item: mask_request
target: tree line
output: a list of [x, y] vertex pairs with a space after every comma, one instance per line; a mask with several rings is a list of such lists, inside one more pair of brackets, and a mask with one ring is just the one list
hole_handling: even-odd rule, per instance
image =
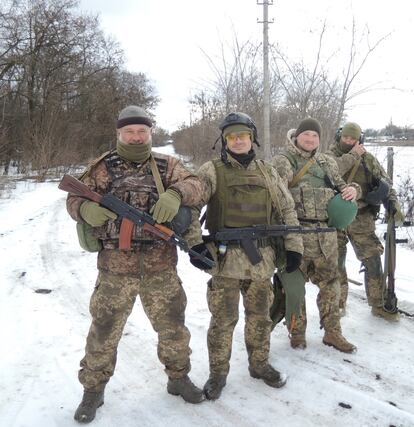
[[[41, 177], [56, 166], [70, 166], [83, 163], [110, 148], [114, 142], [115, 120], [120, 109], [129, 104], [138, 104], [150, 111], [154, 109], [160, 101], [155, 88], [144, 73], [133, 73], [126, 70], [123, 51], [116, 41], [102, 33], [98, 17], [79, 12], [79, 0], [3, 0], [0, 6], [0, 166], [6, 175], [12, 164], [20, 172], [36, 169]], [[367, 48], [361, 49], [361, 39], [369, 37], [369, 29], [359, 32], [354, 21], [349, 27], [347, 52], [339, 66], [333, 67], [326, 58], [332, 57], [325, 47], [328, 24], [323, 22], [315, 39], [313, 60], [305, 64], [303, 60], [291, 60], [278, 45], [270, 45], [271, 151], [274, 155], [284, 143], [286, 131], [308, 115], [317, 118], [323, 125], [322, 148], [332, 141], [335, 131], [345, 118], [348, 104], [359, 94], [364, 93], [364, 88], [353, 88], [368, 58], [387, 36], [366, 44]], [[154, 146], [172, 138], [177, 153], [187, 156], [195, 166], [212, 157], [211, 148], [218, 136], [218, 123], [230, 111], [242, 111], [254, 118], [261, 136], [263, 125], [263, 100], [262, 43], [253, 41], [241, 42], [235, 33], [231, 42], [222, 42], [214, 55], [203, 52], [213, 76], [189, 100], [191, 123], [182, 126], [171, 135], [159, 127], [155, 127]], [[332, 74], [333, 69], [340, 70], [339, 74]]]
[[114, 138], [115, 119], [120, 109], [129, 103], [139, 104], [151, 111], [159, 101], [154, 88], [143, 73], [132, 73], [125, 70], [123, 53], [116, 41], [105, 36], [99, 26], [99, 18], [78, 12], [79, 1], [75, 0], [5, 0], [0, 7], [0, 162], [6, 175], [11, 164], [23, 173], [28, 168], [45, 172], [54, 166], [75, 164], [92, 158], [109, 147]]

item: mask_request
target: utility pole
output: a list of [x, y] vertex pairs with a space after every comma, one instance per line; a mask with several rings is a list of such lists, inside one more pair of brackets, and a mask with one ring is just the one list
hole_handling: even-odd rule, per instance
[[263, 0], [262, 4], [257, 0], [257, 5], [263, 5], [263, 20], [256, 19], [258, 23], [263, 23], [263, 129], [264, 133], [263, 137], [264, 153], [265, 160], [271, 160], [270, 137], [270, 94], [269, 71], [269, 59], [268, 55], [269, 51], [268, 34], [268, 24], [274, 22], [273, 18], [269, 23], [268, 16], [268, 6], [273, 4], [273, 0]]

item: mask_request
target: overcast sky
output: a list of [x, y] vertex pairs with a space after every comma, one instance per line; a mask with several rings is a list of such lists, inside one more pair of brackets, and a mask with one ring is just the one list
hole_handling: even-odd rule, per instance
[[[154, 85], [162, 101], [156, 111], [158, 125], [172, 131], [181, 124], [190, 120], [188, 98], [213, 76], [202, 49], [211, 57], [220, 51], [221, 42], [231, 42], [235, 30], [240, 43], [247, 40], [262, 41], [262, 25], [256, 21], [262, 19], [263, 7], [256, 4], [256, 0], [120, 0], [116, 1], [100, 0], [81, 0], [81, 6], [83, 10], [99, 14], [103, 31], [117, 40], [125, 52], [128, 70], [132, 72], [144, 72]], [[275, 22], [269, 26], [269, 43], [277, 43], [291, 59], [305, 59], [310, 65], [316, 56], [317, 38], [325, 17], [329, 25], [324, 53], [328, 56], [337, 53], [336, 59], [331, 61], [332, 76], [340, 74], [342, 68], [339, 63], [349, 48], [353, 15], [360, 31], [369, 27], [369, 40], [372, 45], [385, 35], [390, 34], [369, 58], [351, 90], [353, 92], [371, 85], [385, 89], [368, 92], [358, 97], [349, 105], [348, 118], [361, 124], [363, 128], [373, 127], [378, 128], [383, 127], [392, 119], [393, 123], [402, 126], [414, 126], [414, 61], [412, 53], [412, 45], [414, 38], [414, 3], [410, 0], [378, 0], [350, 1], [314, 0], [307, 2], [300, 0], [276, 0], [269, 8], [269, 19]], [[359, 54], [366, 52], [367, 45], [365, 41], [359, 45]]]

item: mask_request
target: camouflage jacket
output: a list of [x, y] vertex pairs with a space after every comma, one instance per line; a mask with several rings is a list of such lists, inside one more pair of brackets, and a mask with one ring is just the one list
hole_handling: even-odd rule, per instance
[[383, 179], [390, 185], [390, 189], [388, 199], [391, 200], [397, 201], [397, 195], [395, 191], [391, 186], [392, 184], [390, 179], [385, 171], [375, 156], [368, 152], [366, 152], [361, 156], [353, 152], [346, 152], [342, 150], [340, 143], [336, 142], [330, 146], [326, 154], [334, 158], [339, 168], [340, 173], [346, 181], [355, 164], [359, 161], [359, 165], [352, 180], [360, 185], [362, 194], [361, 197], [358, 201], [358, 207], [361, 208], [368, 206], [364, 199], [364, 198], [369, 191], [371, 191], [378, 179]]
[[[243, 249], [237, 246], [228, 246], [226, 254], [218, 257], [216, 243], [209, 243], [208, 246], [217, 264], [214, 269], [207, 272], [211, 275], [239, 279], [247, 279], [260, 280], [269, 278], [273, 275], [277, 254], [274, 246], [266, 246], [258, 249], [262, 256], [263, 260], [256, 265], [252, 265], [246, 255]], [[276, 171], [272, 168], [270, 164], [266, 164], [266, 170], [268, 170], [271, 184], [276, 190], [276, 195], [278, 199], [284, 223], [288, 225], [298, 225], [298, 222], [293, 201], [287, 189], [281, 181]], [[198, 175], [204, 184], [199, 211], [204, 206], [209, 204], [210, 200], [215, 193], [217, 188], [217, 180], [216, 171], [213, 161], [208, 161], [199, 168]], [[295, 234], [291, 234], [284, 237], [284, 248], [287, 250], [303, 253], [303, 247], [302, 236]], [[195, 244], [201, 242], [201, 228], [197, 217], [191, 226], [188, 236], [188, 240]], [[244, 167], [229, 155], [228, 159], [232, 168], [240, 168]], [[257, 160], [253, 160], [247, 167], [248, 170], [258, 170]]]
[[[286, 146], [284, 150], [286, 155], [281, 154], [277, 155], [273, 158], [273, 164], [286, 186], [289, 186], [298, 171], [288, 158], [292, 158], [303, 163], [313, 157], [316, 161], [316, 167], [320, 169], [328, 176], [332, 186], [340, 191], [347, 186], [340, 174], [336, 162], [330, 157], [316, 150], [310, 153], [300, 149], [296, 146], [294, 137], [295, 129], [291, 129], [287, 134]], [[290, 189], [296, 204], [295, 208], [298, 213], [298, 217], [301, 224], [307, 227], [314, 227], [317, 223], [305, 221], [307, 218], [316, 220], [320, 222], [322, 226], [326, 226], [328, 217], [326, 209], [328, 201], [334, 196], [334, 191], [328, 183], [323, 184], [315, 191], [306, 179], [307, 175], [311, 174], [312, 168], [311, 167], [302, 179], [298, 182], [296, 186]], [[305, 258], [309, 252], [316, 254], [322, 251], [327, 257], [332, 249], [337, 248], [336, 237], [336, 233], [307, 234], [304, 239], [305, 245]], [[360, 197], [361, 191], [359, 185], [355, 183], [348, 184], [357, 189], [357, 198]], [[315, 247], [314, 251], [311, 247]]]
[[[177, 251], [175, 246], [168, 243], [147, 232], [145, 234], [136, 226], [133, 233], [133, 249], [129, 251], [117, 249], [117, 239], [119, 235], [119, 218], [114, 221], [110, 220], [103, 226], [95, 228], [94, 232], [102, 241], [104, 249], [98, 253], [98, 269], [116, 274], [126, 274], [135, 275], [163, 270], [175, 266], [177, 262]], [[112, 167], [107, 158], [92, 162], [82, 179], [91, 189], [101, 194], [110, 192], [135, 207], [148, 212], [158, 199], [155, 181], [152, 175], [149, 161], [140, 164], [124, 160], [112, 152], [110, 156], [118, 157], [118, 162]], [[157, 153], [153, 153], [165, 189], [172, 188], [182, 196], [182, 205], [193, 206], [199, 204], [202, 185], [200, 180], [183, 166], [182, 162], [175, 158]], [[69, 195], [67, 201], [67, 209], [72, 218], [77, 221], [82, 221], [79, 210], [85, 199], [71, 195]]]

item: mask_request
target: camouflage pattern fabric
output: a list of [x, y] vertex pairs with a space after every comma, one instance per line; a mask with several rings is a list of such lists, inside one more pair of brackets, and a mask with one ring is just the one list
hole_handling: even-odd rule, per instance
[[[365, 152], [361, 162], [352, 180], [359, 185], [361, 189], [361, 196], [358, 200], [358, 206], [360, 209], [368, 206], [364, 199], [367, 193], [369, 192], [376, 179], [383, 179], [392, 186], [391, 180], [377, 159], [370, 152]], [[344, 152], [339, 143], [335, 143], [330, 146], [326, 153], [330, 157], [334, 159], [338, 165], [341, 176], [346, 179], [351, 172], [354, 165], [361, 157], [356, 153], [352, 151]], [[389, 192], [388, 199], [396, 202], [399, 210], [400, 208], [396, 191], [391, 187]]]
[[[317, 303], [320, 319], [320, 327], [327, 332], [337, 332], [341, 333], [339, 310], [339, 300], [340, 288], [337, 262], [338, 258], [336, 233], [324, 233], [326, 236], [323, 245], [324, 251], [319, 239], [312, 234], [303, 235], [305, 248], [304, 257], [300, 269], [310, 281], [318, 286], [319, 290], [317, 297]], [[293, 334], [305, 333], [306, 322], [299, 319], [291, 332]], [[327, 226], [325, 223], [320, 226]]]
[[[216, 242], [207, 244], [216, 263], [215, 267], [207, 272], [212, 275], [207, 292], [207, 298], [209, 309], [211, 313], [211, 320], [208, 332], [208, 345], [210, 369], [211, 374], [228, 375], [231, 352], [233, 332], [239, 317], [239, 301], [241, 292], [245, 309], [245, 341], [249, 362], [253, 366], [261, 366], [268, 362], [271, 329], [270, 308], [273, 298], [271, 279], [275, 270], [277, 253], [271, 245], [257, 248], [264, 260], [253, 266], [242, 248], [236, 245], [229, 245], [224, 253], [219, 253]], [[279, 203], [282, 217], [287, 225], [299, 225], [297, 218], [292, 197], [275, 170], [268, 163], [266, 166], [269, 171], [271, 184], [275, 190]], [[213, 162], [209, 161], [202, 165], [198, 171], [198, 175], [204, 184], [199, 210], [208, 203], [217, 190], [217, 181], [216, 170]], [[303, 245], [301, 235], [290, 234], [283, 239], [285, 249], [303, 254]], [[193, 245], [202, 242], [200, 222], [195, 214], [186, 238]], [[244, 167], [228, 154], [229, 167], [236, 168]], [[258, 171], [259, 167], [254, 159], [246, 168], [251, 171]], [[277, 218], [276, 209], [273, 205], [271, 214], [272, 218]]]
[[[371, 207], [364, 201], [364, 197], [370, 191], [375, 179], [383, 179], [391, 184], [389, 177], [376, 158], [370, 152], [364, 152], [363, 157], [364, 166], [361, 162], [353, 179], [361, 186], [362, 196], [358, 203], [359, 210], [355, 219], [344, 232], [338, 233], [338, 247], [341, 291], [340, 306], [345, 308], [348, 294], [348, 279], [345, 265], [346, 259], [346, 243], [350, 241], [357, 257], [363, 264], [365, 272], [364, 282], [369, 305], [382, 306], [383, 296], [383, 276], [380, 256], [385, 251], [375, 232], [375, 223], [379, 207]], [[327, 152], [337, 163], [341, 173], [346, 179], [354, 165], [361, 157], [353, 151], [344, 151], [338, 142], [330, 146]], [[396, 202], [397, 209], [402, 217], [400, 206], [397, 199], [396, 191], [391, 187], [387, 198]]]
[[[346, 231], [338, 232], [338, 245], [340, 282], [341, 286], [340, 307], [346, 307], [348, 291], [348, 279], [345, 265], [347, 249], [347, 242], [350, 241], [357, 257], [363, 264], [365, 270], [365, 280], [367, 296], [369, 305], [382, 306], [383, 283], [381, 262], [380, 258], [384, 251], [383, 245], [381, 243], [375, 232], [375, 216], [368, 211], [360, 211], [353, 222], [347, 227]], [[373, 263], [372, 259], [378, 259]]]
[[207, 338], [209, 352], [210, 374], [227, 375], [229, 371], [233, 332], [239, 317], [238, 313], [240, 293], [242, 294], [245, 311], [245, 327], [244, 336], [250, 366], [262, 366], [267, 363], [270, 345], [270, 332], [272, 323], [269, 313], [269, 308], [273, 299], [273, 293], [270, 280], [242, 280], [220, 277], [213, 277], [208, 284], [207, 296], [208, 306], [211, 313], [211, 319]]
[[[176, 265], [177, 259], [177, 248], [147, 232], [143, 232], [139, 227], [134, 227], [133, 239], [132, 243], [133, 251], [118, 251], [118, 243], [120, 219], [114, 221], [110, 220], [102, 227], [95, 227], [94, 233], [102, 241], [104, 249], [98, 253], [98, 266], [100, 270], [110, 271], [114, 273], [132, 275], [161, 270]], [[154, 179], [152, 175], [149, 161], [139, 164], [123, 160], [114, 173], [109, 169], [104, 159], [93, 165], [82, 179], [91, 189], [101, 194], [111, 192], [134, 207], [148, 212], [158, 199], [158, 195]], [[158, 163], [166, 165], [160, 171], [163, 183], [165, 188], [172, 188], [182, 196], [182, 205], [191, 207], [199, 204], [202, 191], [202, 182], [184, 167], [180, 161], [170, 156], [165, 156], [158, 153], [154, 156]], [[81, 220], [79, 209], [84, 199], [69, 194], [67, 201], [67, 209], [72, 218], [77, 221]], [[143, 246], [145, 254], [142, 253]]]
[[142, 279], [134, 277], [114, 274], [100, 271], [90, 303], [90, 311], [93, 320], [88, 334], [85, 355], [81, 362], [81, 368], [79, 372], [79, 380], [87, 391], [101, 391], [114, 373], [117, 355], [117, 349], [126, 321], [133, 308], [137, 295], [139, 295], [145, 312], [158, 336], [158, 356], [160, 361], [165, 367], [165, 371], [170, 378], [181, 378], [190, 371], [190, 361], [189, 356], [191, 352], [189, 347], [190, 333], [184, 324], [186, 301], [186, 296], [175, 269], [170, 269], [146, 276]]
[[[134, 304], [137, 295], [139, 295], [146, 314], [158, 336], [158, 357], [165, 366], [165, 371], [170, 378], [182, 378], [190, 371], [189, 356], [191, 352], [189, 346], [190, 333], [184, 324], [184, 315], [186, 303], [186, 296], [176, 272], [177, 256], [176, 247], [135, 227], [132, 240], [132, 250], [118, 250], [119, 218], [93, 230], [102, 242], [103, 248], [98, 254], [98, 266], [99, 272], [96, 288], [91, 298], [90, 307], [92, 322], [87, 341], [85, 356], [82, 360], [79, 378], [87, 391], [101, 391], [115, 370], [117, 348], [125, 324]], [[109, 157], [103, 156], [92, 163], [89, 169], [82, 176], [82, 180], [93, 190], [101, 194], [110, 192], [135, 207], [148, 212], [158, 198], [155, 181], [151, 171], [150, 162], [137, 163], [126, 161], [112, 152]], [[172, 157], [153, 153], [164, 187], [174, 189], [182, 196], [182, 204], [190, 207], [199, 204], [203, 186], [201, 181], [183, 166], [179, 160]], [[72, 218], [77, 221], [81, 220], [79, 209], [84, 199], [69, 194], [67, 201], [67, 209]]]
[[[300, 268], [306, 278], [318, 286], [319, 290], [317, 298], [320, 320], [320, 325], [326, 332], [341, 333], [339, 306], [340, 286], [338, 268], [338, 246], [336, 233], [303, 234], [304, 253]], [[285, 149], [288, 153], [288, 157], [280, 154], [274, 157], [273, 163], [284, 182], [288, 186], [298, 172], [287, 157], [296, 158], [298, 164], [303, 163], [304, 159], [309, 159], [312, 155], [317, 160], [317, 164], [323, 165], [323, 169], [328, 175], [333, 184], [341, 190], [347, 185], [340, 176], [338, 167], [333, 159], [319, 152], [309, 153], [298, 148], [295, 144], [295, 130], [290, 130], [287, 135], [286, 145]], [[317, 179], [305, 176], [314, 173], [310, 169], [297, 186], [290, 189], [302, 200], [295, 200], [298, 213], [298, 218], [302, 226], [306, 227], [327, 226], [326, 219], [328, 215], [324, 212], [320, 212], [320, 206], [326, 206], [329, 197], [333, 196], [332, 192], [321, 192], [322, 188], [319, 180], [318, 191], [314, 191], [313, 183]], [[296, 323], [291, 330], [292, 335], [305, 334], [306, 328], [306, 314], [296, 321]], [[356, 188], [358, 196], [362, 193], [358, 184], [352, 183], [351, 185]], [[322, 201], [320, 194], [326, 195], [327, 199]], [[328, 190], [328, 185], [325, 183], [321, 184]], [[302, 307], [302, 312], [306, 313], [306, 307]]]

